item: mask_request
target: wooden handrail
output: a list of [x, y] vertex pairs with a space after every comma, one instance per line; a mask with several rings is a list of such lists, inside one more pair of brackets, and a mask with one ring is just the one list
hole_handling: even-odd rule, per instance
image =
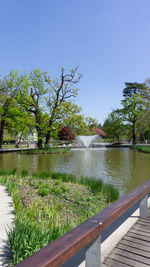
[[70, 258], [82, 248], [84, 247], [97, 237], [109, 226], [122, 215], [131, 207], [139, 201], [143, 199], [150, 191], [150, 179], [147, 182], [135, 189], [130, 192], [101, 211], [72, 230], [40, 250], [26, 259], [20, 263], [15, 266], [18, 267], [35, 267], [33, 266], [40, 267], [56, 267], [60, 266]]

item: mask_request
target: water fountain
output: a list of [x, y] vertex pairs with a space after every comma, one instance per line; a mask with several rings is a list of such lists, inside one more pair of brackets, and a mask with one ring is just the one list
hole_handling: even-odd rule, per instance
[[92, 135], [90, 136], [77, 136], [77, 139], [81, 145], [87, 148], [89, 147], [93, 140], [99, 137], [98, 135]]

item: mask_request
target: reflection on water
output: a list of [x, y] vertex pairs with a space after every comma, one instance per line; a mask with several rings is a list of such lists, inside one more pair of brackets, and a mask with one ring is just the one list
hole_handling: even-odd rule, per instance
[[84, 176], [93, 177], [96, 179], [103, 179], [103, 180], [113, 184], [119, 189], [121, 194], [123, 194], [131, 190], [150, 178], [150, 154], [139, 153], [139, 152], [128, 149], [108, 148], [103, 147], [98, 149], [89, 149], [73, 150], [69, 153], [64, 154], [32, 155], [18, 154], [14, 152], [12, 153], [8, 153], [0, 154], [0, 168], [11, 169], [16, 168], [20, 174], [23, 169], [28, 170], [30, 174], [36, 171], [56, 171], [72, 173], [78, 176]]

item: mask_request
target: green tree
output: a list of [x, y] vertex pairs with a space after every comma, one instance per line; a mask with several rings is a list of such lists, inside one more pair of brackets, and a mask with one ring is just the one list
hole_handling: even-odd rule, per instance
[[139, 118], [142, 116], [143, 112], [143, 93], [145, 89], [146, 91], [146, 87], [145, 83], [125, 83], [126, 86], [123, 91], [124, 100], [122, 101], [123, 109], [122, 109], [124, 116], [124, 120], [131, 125], [132, 131], [132, 140], [133, 144], [136, 144], [137, 139], [136, 130], [136, 126], [137, 128]]
[[97, 128], [98, 122], [98, 120], [91, 117], [87, 117], [85, 118], [86, 126], [87, 126], [86, 129], [87, 127], [86, 132], [87, 135], [91, 135], [95, 134], [95, 130], [94, 130], [96, 126]]
[[17, 99], [19, 90], [20, 83], [19, 79], [19, 75], [17, 71], [14, 71], [7, 75], [2, 79], [0, 81], [0, 149], [2, 146], [4, 134], [4, 130], [6, 127], [9, 131], [13, 129], [13, 130], [17, 132], [20, 128], [24, 129], [24, 128], [26, 124], [24, 118], [25, 116], [23, 107], [21, 107], [18, 103]]
[[150, 139], [150, 79], [146, 79], [145, 84], [146, 82], [146, 86], [143, 91], [143, 100], [144, 110], [143, 115], [141, 119], [141, 124], [139, 125], [143, 125], [142, 131], [144, 131], [144, 138], [146, 139]]
[[109, 114], [104, 123], [103, 126], [104, 131], [107, 133], [107, 137], [108, 136], [114, 140], [116, 137], [118, 142], [120, 141], [120, 136], [123, 134], [124, 130], [125, 127], [123, 123], [122, 112], [121, 110], [117, 109], [118, 110], [114, 110]]
[[84, 122], [84, 118], [82, 114], [81, 113], [81, 107], [78, 106], [70, 101], [66, 101], [64, 100], [62, 104], [58, 107], [57, 108], [55, 116], [54, 125], [55, 129], [59, 128], [63, 125], [65, 126], [69, 126], [73, 131], [76, 134], [74, 135], [79, 135], [83, 130], [86, 126], [86, 123]]
[[79, 83], [81, 76], [78, 72], [78, 68], [71, 69], [69, 73], [65, 73], [65, 71], [63, 67], [61, 70], [60, 78], [55, 80], [52, 80], [48, 77], [46, 77], [46, 82], [49, 87], [49, 92], [47, 100], [47, 106], [49, 110], [48, 114], [49, 114], [48, 126], [48, 130], [45, 137], [46, 137], [45, 144], [46, 146], [49, 142], [49, 141], [57, 113], [57, 109], [62, 105], [65, 100], [76, 97], [78, 92], [77, 84]]
[[45, 83], [45, 79], [47, 78], [46, 73], [44, 73], [37, 69], [38, 70], [34, 70], [28, 74], [28, 73], [23, 74], [20, 78], [21, 83], [19, 99], [19, 103], [25, 107], [26, 111], [30, 113], [33, 119], [33, 123], [35, 128], [37, 132], [38, 140], [38, 148], [41, 148], [42, 146], [43, 137], [45, 136], [47, 129], [47, 124], [48, 116], [44, 110], [44, 98], [45, 96], [48, 92], [48, 90]]

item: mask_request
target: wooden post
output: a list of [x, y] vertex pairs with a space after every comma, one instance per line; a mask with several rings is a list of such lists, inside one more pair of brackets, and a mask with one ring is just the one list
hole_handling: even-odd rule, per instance
[[143, 218], [148, 216], [148, 195], [146, 195], [142, 200], [140, 203], [140, 217]]
[[86, 262], [85, 267], [101, 267], [101, 235], [99, 235], [99, 236], [87, 245], [86, 248], [85, 262], [85, 264]]

